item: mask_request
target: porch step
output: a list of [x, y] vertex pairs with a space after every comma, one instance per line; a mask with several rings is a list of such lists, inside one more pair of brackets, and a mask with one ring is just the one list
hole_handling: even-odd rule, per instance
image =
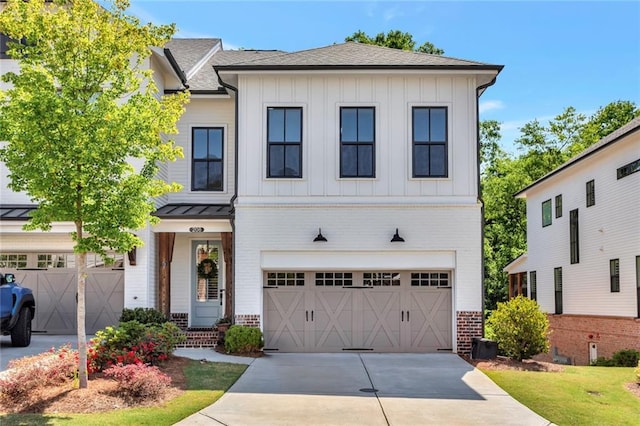
[[214, 348], [217, 346], [218, 336], [218, 331], [208, 327], [206, 328], [188, 328], [185, 332], [187, 338], [184, 342], [177, 345], [177, 347], [184, 348], [205, 348], [209, 347]]

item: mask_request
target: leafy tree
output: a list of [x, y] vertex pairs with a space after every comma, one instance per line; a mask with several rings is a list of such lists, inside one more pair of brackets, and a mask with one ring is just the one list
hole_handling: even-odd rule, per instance
[[345, 41], [356, 42], [366, 44], [382, 46], [398, 49], [438, 55], [444, 55], [444, 50], [436, 47], [431, 42], [426, 42], [417, 47], [412, 35], [410, 33], [397, 30], [391, 30], [386, 34], [382, 32], [372, 37], [360, 30], [347, 37], [346, 36]]
[[7, 141], [0, 151], [0, 158], [9, 170], [9, 188], [27, 193], [38, 206], [25, 226], [26, 230], [50, 230], [52, 222], [73, 222], [76, 230], [72, 235], [77, 261], [77, 315], [80, 388], [87, 387], [85, 312], [86, 253], [95, 252], [107, 257], [107, 251], [126, 252], [143, 242], [130, 232], [156, 220], [149, 215], [154, 209], [152, 198], [179, 189], [179, 185], [166, 183], [156, 178], [159, 163], [174, 160], [183, 154], [180, 148], [162, 138], [161, 134], [178, 133], [175, 124], [183, 111], [188, 94], [160, 97], [145, 63], [150, 54], [149, 46], [163, 46], [175, 31], [173, 26], [141, 25], [136, 18], [126, 15], [128, 0], [112, 0], [106, 10], [91, 0], [57, 0], [51, 3], [40, 0], [9, 0], [0, 17], [0, 30], [13, 39], [23, 41], [11, 45], [9, 54], [20, 62], [20, 73], [7, 73], [1, 78], [10, 84], [10, 89], [0, 93], [0, 140]]
[[548, 335], [549, 331], [549, 322], [546, 314], [541, 311], [537, 302], [522, 296], [518, 296], [505, 303], [498, 303], [498, 307], [490, 316], [487, 323], [493, 332], [492, 338], [496, 340], [501, 351], [508, 357], [521, 361], [540, 353], [546, 353], [549, 349]]

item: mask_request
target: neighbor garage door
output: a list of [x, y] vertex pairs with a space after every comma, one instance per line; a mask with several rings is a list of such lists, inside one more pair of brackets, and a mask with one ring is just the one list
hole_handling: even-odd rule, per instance
[[445, 271], [361, 272], [282, 272], [266, 272], [264, 289], [265, 339], [265, 349], [286, 352], [333, 352], [349, 350], [363, 350], [379, 352], [431, 352], [452, 350], [450, 273]]

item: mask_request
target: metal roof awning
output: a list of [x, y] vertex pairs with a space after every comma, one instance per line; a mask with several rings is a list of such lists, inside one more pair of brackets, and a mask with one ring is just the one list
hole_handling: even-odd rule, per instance
[[0, 220], [16, 220], [25, 221], [31, 218], [30, 214], [33, 210], [37, 209], [37, 205], [0, 205]]
[[231, 210], [231, 205], [227, 204], [166, 204], [158, 209], [153, 215], [161, 219], [229, 219], [232, 217]]

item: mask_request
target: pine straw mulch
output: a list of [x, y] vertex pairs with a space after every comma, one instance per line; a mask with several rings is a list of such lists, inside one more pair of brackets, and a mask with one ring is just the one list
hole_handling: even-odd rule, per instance
[[183, 393], [186, 386], [186, 379], [182, 370], [191, 360], [185, 358], [173, 356], [159, 365], [160, 370], [171, 377], [172, 381], [170, 386], [161, 399], [130, 402], [116, 395], [118, 383], [114, 380], [105, 378], [98, 374], [90, 377], [87, 389], [75, 389], [72, 382], [56, 386], [41, 387], [31, 390], [25, 399], [18, 404], [0, 399], [0, 413], [34, 413], [41, 414], [64, 413], [94, 413], [132, 407], [148, 407], [159, 406]]

